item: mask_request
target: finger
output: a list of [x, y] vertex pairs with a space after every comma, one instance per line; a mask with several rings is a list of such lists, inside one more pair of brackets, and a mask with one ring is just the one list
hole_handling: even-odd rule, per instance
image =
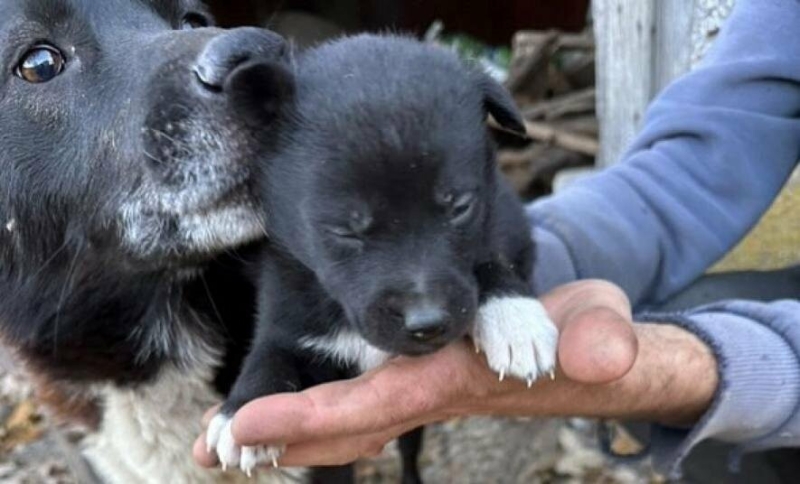
[[608, 383], [624, 377], [632, 367], [638, 355], [638, 341], [629, 320], [613, 310], [602, 307], [588, 309], [580, 313], [575, 314], [565, 323], [560, 335], [558, 351], [560, 367], [567, 378], [577, 382], [595, 384]]
[[574, 315], [595, 307], [602, 307], [612, 310], [630, 322], [632, 318], [630, 302], [624, 292], [617, 286], [606, 281], [598, 280], [584, 280], [561, 286], [540, 298], [548, 313], [559, 328], [563, 330], [563, 326], [572, 320]]
[[634, 363], [638, 352], [638, 343], [633, 329], [630, 303], [624, 292], [614, 284], [599, 280], [584, 280], [562, 286], [540, 298], [560, 330], [559, 347], [559, 364], [566, 377], [577, 382], [590, 383], [606, 383], [619, 379], [627, 373]]
[[288, 444], [310, 440], [327, 439], [348, 435], [375, 433], [417, 419], [422, 415], [433, 413], [449, 396], [461, 386], [460, 381], [469, 381], [469, 376], [465, 376], [467, 366], [460, 361], [472, 355], [461, 345], [454, 345], [429, 356], [394, 360], [376, 371], [368, 373], [354, 380], [340, 381], [314, 387], [299, 393], [275, 395], [253, 401], [239, 410], [234, 419], [232, 431], [237, 442], [243, 445], [254, 445], [264, 443], [279, 443]]
[[204, 428], [208, 426], [211, 420], [218, 412], [222, 404], [218, 404], [206, 411], [202, 417], [201, 422]]
[[208, 452], [206, 444], [205, 432], [194, 443], [192, 452], [195, 462], [202, 467], [207, 468], [213, 468], [219, 463], [215, 452]]
[[318, 441], [299, 443], [288, 447], [278, 464], [288, 467], [326, 466], [335, 466], [349, 464], [361, 459], [376, 457], [381, 454], [388, 443], [409, 431], [422, 425], [418, 423], [408, 423], [385, 431], [372, 434], [350, 436]]

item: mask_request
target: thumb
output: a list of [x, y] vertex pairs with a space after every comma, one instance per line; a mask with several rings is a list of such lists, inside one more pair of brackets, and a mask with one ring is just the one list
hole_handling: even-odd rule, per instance
[[565, 376], [576, 382], [594, 384], [608, 383], [619, 379], [626, 375], [635, 362], [638, 351], [638, 341], [633, 330], [630, 305], [626, 296], [617, 286], [603, 281], [582, 281], [561, 287], [542, 297], [542, 302], [560, 329], [559, 346], [559, 364]]

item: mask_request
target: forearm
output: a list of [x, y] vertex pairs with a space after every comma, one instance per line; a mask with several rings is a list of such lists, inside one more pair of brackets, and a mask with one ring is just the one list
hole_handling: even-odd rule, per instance
[[719, 365], [719, 385], [708, 410], [692, 428], [679, 428], [661, 425], [654, 428], [652, 447], [654, 463], [660, 470], [678, 477], [680, 461], [701, 441], [712, 439], [738, 444], [738, 455], [748, 451], [779, 447], [795, 447], [800, 445], [800, 325], [800, 301], [784, 300], [771, 303], [762, 303], [743, 301], [726, 301], [682, 313], [642, 315], [644, 319], [675, 324], [697, 335], [711, 348]]
[[[587, 417], [639, 419], [674, 425], [691, 425], [706, 411], [714, 395], [718, 383], [717, 364], [712, 353], [706, 345], [691, 333], [671, 325], [639, 324], [634, 327], [639, 343], [638, 356], [631, 370], [620, 380], [607, 384], [589, 384], [572, 381], [558, 374], [555, 381], [543, 380], [529, 390], [524, 384], [513, 382], [488, 382], [475, 387], [487, 390], [471, 399], [464, 405], [452, 409], [455, 415], [483, 414], [509, 416], [544, 416], [565, 417], [578, 415]], [[493, 380], [495, 376], [487, 372], [482, 378]]]

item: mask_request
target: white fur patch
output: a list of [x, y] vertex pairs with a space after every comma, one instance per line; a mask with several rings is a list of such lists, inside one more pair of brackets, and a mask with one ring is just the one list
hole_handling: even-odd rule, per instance
[[301, 339], [300, 343], [301, 347], [314, 350], [334, 359], [345, 363], [357, 365], [363, 373], [381, 365], [390, 358], [390, 354], [371, 345], [357, 333], [345, 330], [337, 332], [334, 336], [316, 337], [306, 337]]
[[257, 467], [269, 464], [278, 469], [278, 460], [285, 450], [285, 446], [258, 446], [252, 447], [236, 445], [231, 432], [232, 418], [218, 413], [210, 422], [207, 430], [206, 441], [209, 452], [215, 449], [224, 472], [229, 467], [238, 467], [249, 477], [253, 477], [253, 472]]
[[528, 382], [529, 386], [539, 377], [546, 374], [553, 375], [556, 364], [556, 356], [558, 341], [558, 331], [539, 301], [533, 298], [519, 297], [499, 297], [490, 299], [480, 307], [472, 335], [477, 349], [484, 351], [490, 368], [499, 374], [502, 381], [506, 374]]
[[[197, 253], [211, 253], [224, 248], [232, 247], [265, 237], [264, 226], [252, 204], [247, 203], [239, 205], [233, 205], [202, 213], [177, 213], [177, 239], [173, 241], [176, 245]], [[163, 250], [163, 234], [166, 226], [163, 219], [147, 211], [147, 204], [137, 200], [125, 204], [121, 211], [124, 243], [128, 250], [141, 256], [149, 256]]]
[[[191, 359], [194, 366], [190, 368], [164, 368], [153, 383], [128, 389], [110, 385], [99, 388], [98, 393], [103, 399], [104, 414], [100, 430], [87, 438], [84, 452], [94, 469], [106, 484], [207, 484], [272, 483], [283, 482], [281, 476], [274, 473], [265, 473], [252, 481], [242, 474], [203, 469], [194, 463], [191, 454], [192, 444], [202, 430], [201, 417], [206, 410], [220, 400], [210, 385], [216, 361], [213, 354], [198, 355]], [[298, 470], [299, 478], [304, 471]]]

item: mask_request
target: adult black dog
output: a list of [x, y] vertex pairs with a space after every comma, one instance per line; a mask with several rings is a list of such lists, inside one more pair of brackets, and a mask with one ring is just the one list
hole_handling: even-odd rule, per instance
[[[261, 462], [278, 460], [281, 446], [238, 449], [231, 435], [231, 416], [244, 404], [256, 397], [308, 387], [308, 366], [331, 355], [343, 370], [352, 365], [358, 372], [374, 367], [392, 355], [428, 354], [469, 333], [502, 379], [507, 374], [529, 381], [554, 370], [557, 332], [527, 284], [533, 256], [531, 239], [521, 203], [501, 179], [494, 158], [494, 148], [485, 123], [488, 113], [508, 129], [524, 133], [524, 125], [507, 91], [483, 73], [465, 66], [453, 53], [406, 38], [365, 35], [341, 40], [319, 47], [298, 60], [295, 100], [281, 117], [277, 149], [263, 161], [262, 193], [272, 243], [262, 256], [258, 333], [242, 372], [221, 411], [208, 426], [207, 443], [216, 450], [223, 465], [239, 465], [246, 473]], [[407, 482], [419, 480], [406, 454]]]
[[102, 411], [88, 452], [99, 475], [109, 482], [231, 482], [240, 477], [209, 473], [194, 467], [189, 454], [204, 409], [226, 391], [240, 361], [227, 349], [246, 346], [254, 302], [252, 288], [238, 278], [237, 257], [220, 257], [228, 251], [263, 236], [262, 216], [254, 207], [250, 161], [272, 143], [270, 124], [288, 82], [278, 82], [287, 51], [279, 36], [257, 29], [222, 30], [205, 28], [210, 21], [199, 1], [191, 0], [0, 0], [0, 218], [0, 318], [3, 338], [62, 396], [61, 403]]

